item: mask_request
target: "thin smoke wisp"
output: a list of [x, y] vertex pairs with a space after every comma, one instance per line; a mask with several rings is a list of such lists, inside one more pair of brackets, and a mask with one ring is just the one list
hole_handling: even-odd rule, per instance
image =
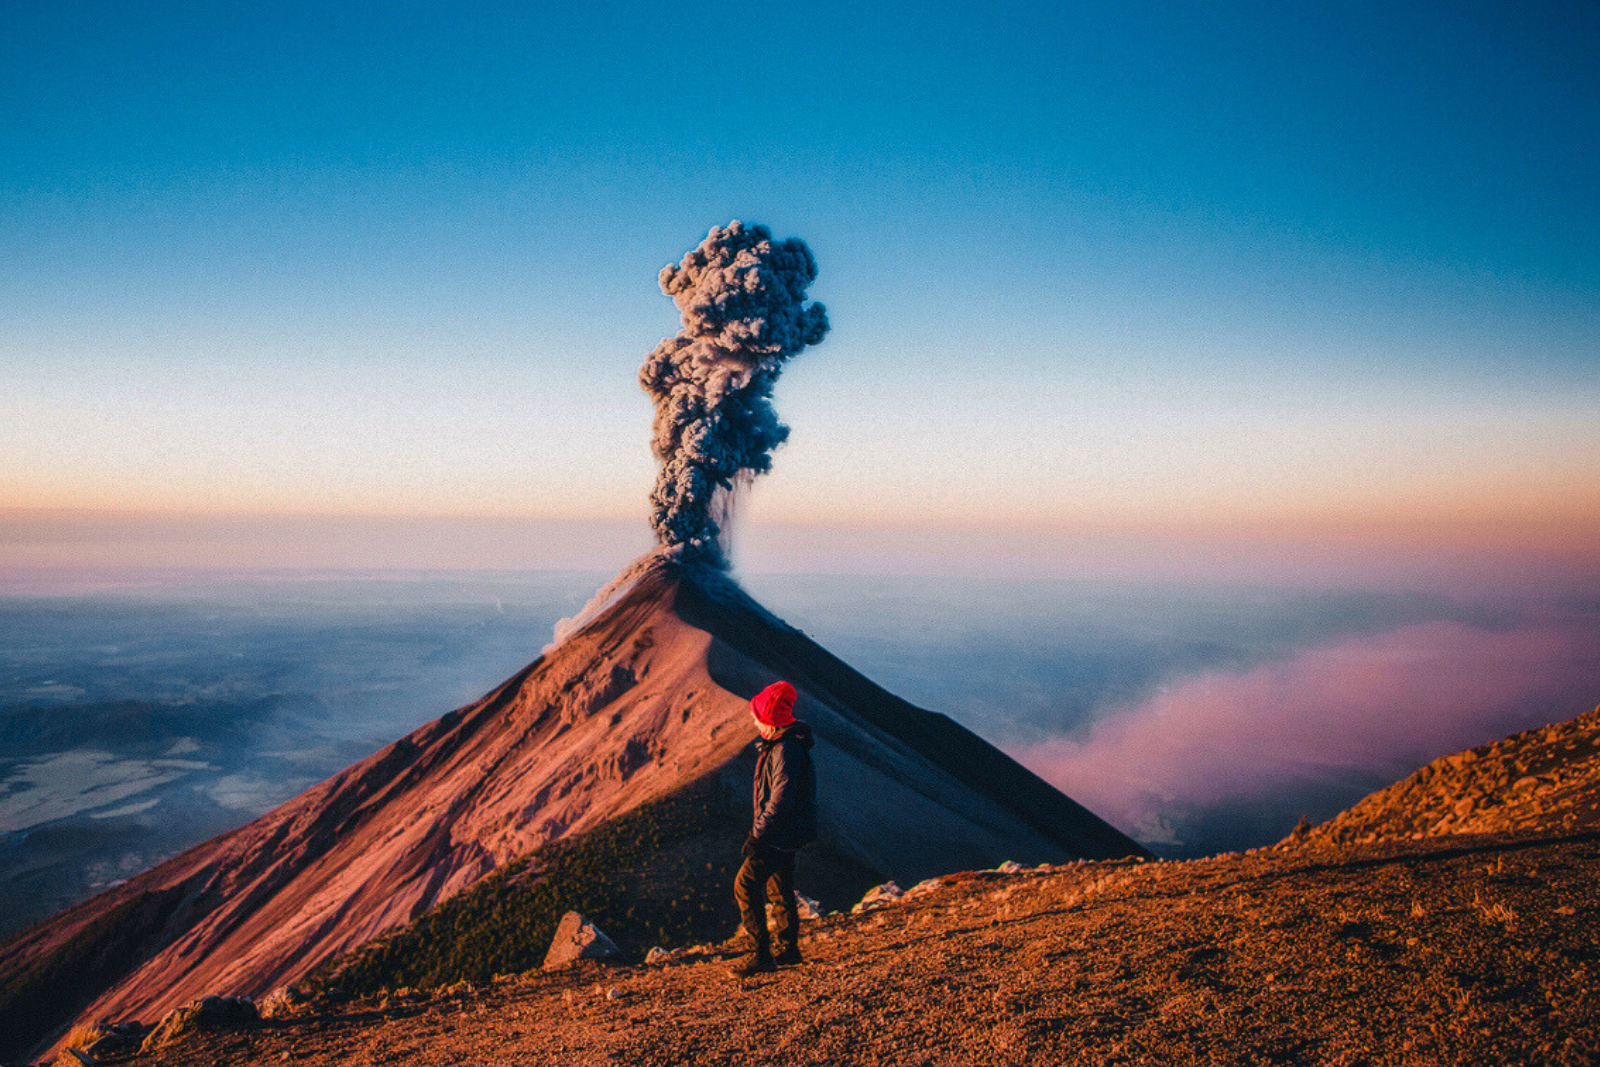
[[806, 291], [818, 272], [809, 246], [795, 238], [775, 242], [766, 227], [735, 222], [712, 228], [705, 240], [679, 263], [662, 269], [659, 284], [681, 312], [682, 329], [651, 351], [639, 373], [640, 382], [655, 404], [652, 447], [661, 467], [651, 496], [651, 524], [663, 549], [676, 558], [726, 570], [729, 563], [721, 536], [724, 499], [736, 486], [770, 470], [772, 451], [789, 436], [772, 405], [773, 388], [786, 362], [805, 347], [819, 343], [829, 328], [823, 305], [806, 302]]

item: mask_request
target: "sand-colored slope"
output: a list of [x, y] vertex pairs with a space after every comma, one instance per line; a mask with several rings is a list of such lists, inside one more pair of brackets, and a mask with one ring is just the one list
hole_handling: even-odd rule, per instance
[[448, 898], [506, 861], [682, 788], [730, 764], [755, 738], [745, 705], [752, 692], [783, 674], [801, 688], [800, 714], [816, 728], [824, 842], [856, 863], [902, 880], [1009, 859], [1037, 862], [1137, 853], [1137, 846], [965, 730], [889, 696], [713, 575], [689, 579], [670, 566], [658, 566], [591, 624], [474, 705], [449, 713], [266, 815], [43, 924], [0, 950], [0, 977], [80, 946], [118, 908], [139, 910], [143, 927], [128, 934], [127, 963], [85, 975], [83, 985], [98, 991], [82, 1016], [149, 1019], [202, 993], [260, 995]]

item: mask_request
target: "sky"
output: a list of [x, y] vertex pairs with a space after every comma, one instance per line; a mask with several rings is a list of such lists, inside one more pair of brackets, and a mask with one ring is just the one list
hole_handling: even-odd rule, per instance
[[655, 277], [717, 226], [737, 217], [811, 244], [833, 332], [786, 370], [775, 401], [793, 436], [741, 508], [734, 558], [751, 569], [1237, 576], [1600, 586], [1600, 9], [1591, 4], [1251, 3], [388, 4], [66, 3], [0, 6], [0, 572], [14, 581], [94, 566], [618, 566], [647, 545], [650, 407], [635, 378], [645, 353], [679, 324]]

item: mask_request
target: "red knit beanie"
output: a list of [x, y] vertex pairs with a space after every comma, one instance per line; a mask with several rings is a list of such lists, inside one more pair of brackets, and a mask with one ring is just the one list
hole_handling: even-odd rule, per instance
[[778, 681], [765, 688], [752, 699], [751, 706], [754, 716], [761, 722], [769, 726], [780, 729], [789, 726], [795, 721], [793, 711], [797, 696], [796, 688], [787, 681]]

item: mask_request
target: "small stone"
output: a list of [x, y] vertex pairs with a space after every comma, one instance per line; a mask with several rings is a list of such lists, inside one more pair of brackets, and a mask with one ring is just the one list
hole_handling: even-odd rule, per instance
[[227, 997], [208, 995], [168, 1012], [144, 1040], [141, 1045], [141, 1053], [147, 1053], [165, 1046], [183, 1034], [202, 1029], [227, 1029], [253, 1027], [259, 1023], [260, 1015], [254, 1002], [244, 997]]
[[259, 1015], [265, 1019], [278, 1019], [294, 1014], [295, 1010], [309, 999], [303, 991], [297, 987], [290, 985], [276, 988], [267, 994], [259, 1004]]
[[[802, 920], [815, 921], [821, 917], [821, 902], [796, 892], [797, 912]], [[767, 909], [769, 920], [775, 921], [779, 910], [778, 907], [769, 903]]]
[[852, 913], [861, 913], [889, 905], [901, 899], [905, 894], [895, 882], [889, 881], [871, 889], [865, 894], [861, 901], [852, 908]]

